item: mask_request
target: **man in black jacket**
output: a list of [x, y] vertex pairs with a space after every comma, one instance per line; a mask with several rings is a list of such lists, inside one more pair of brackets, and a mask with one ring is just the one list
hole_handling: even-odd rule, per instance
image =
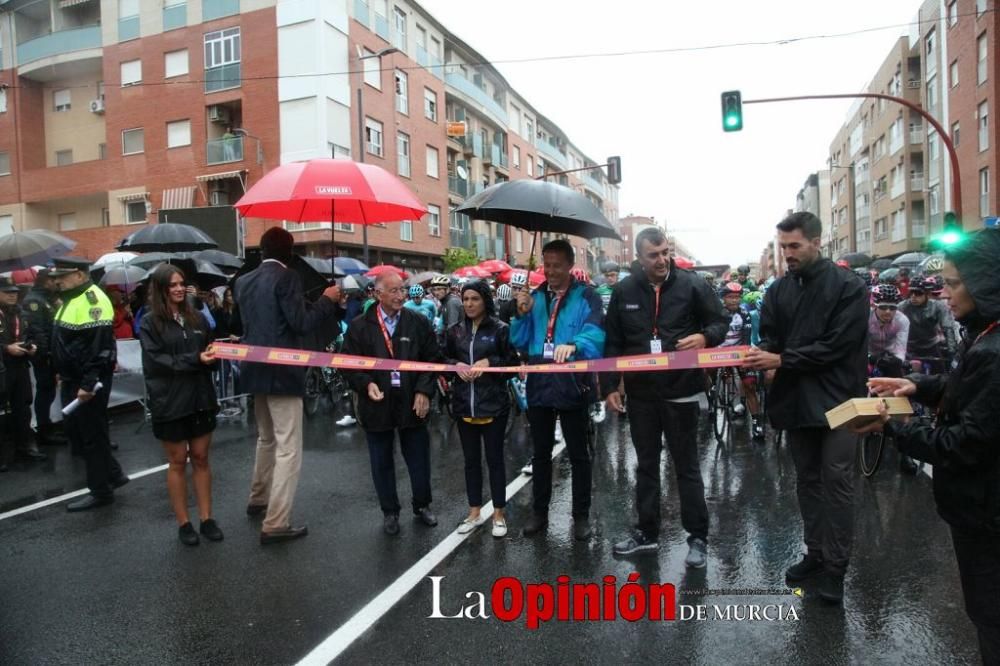
[[768, 415], [775, 428], [788, 430], [788, 440], [797, 472], [797, 491], [808, 553], [785, 573], [788, 580], [796, 583], [823, 572], [819, 591], [822, 599], [840, 604], [853, 538], [853, 497], [857, 436], [848, 431], [830, 431], [824, 413], [849, 399], [864, 396], [867, 366], [867, 325], [870, 301], [864, 282], [852, 272], [842, 270], [820, 254], [821, 222], [816, 216], [803, 211], [790, 216], [777, 225], [779, 242], [790, 273], [768, 288], [762, 310], [759, 347], [748, 354], [746, 368], [776, 371], [767, 402]]
[[[291, 526], [291, 512], [300, 472], [302, 452], [303, 401], [305, 390], [305, 367], [259, 363], [244, 363], [241, 367], [241, 389], [254, 395], [254, 409], [258, 430], [256, 458], [247, 513], [252, 516], [266, 513], [261, 530], [261, 544], [288, 540], [306, 536], [308, 528]], [[294, 241], [290, 233], [279, 227], [271, 227], [261, 237], [262, 264], [237, 280], [234, 290], [243, 330], [242, 342], [251, 345], [303, 349], [303, 337], [327, 320], [336, 317], [339, 287], [329, 286], [313, 305], [304, 299], [301, 277], [286, 267], [291, 260]]]
[[52, 363], [50, 343], [58, 294], [54, 281], [47, 269], [42, 269], [38, 274], [34, 284], [25, 297], [22, 304], [22, 316], [28, 328], [28, 337], [38, 348], [31, 360], [35, 381], [34, 411], [35, 409], [37, 438], [40, 443], [48, 445], [67, 444], [66, 438], [55, 431], [50, 412], [56, 393], [56, 374]]
[[[383, 530], [390, 535], [398, 535], [400, 506], [394, 468], [394, 438], [398, 429], [401, 450], [410, 476], [414, 516], [429, 527], [437, 526], [437, 520], [429, 507], [431, 501], [429, 435], [426, 420], [435, 386], [435, 374], [430, 372], [370, 371], [345, 371], [348, 382], [357, 395], [357, 417], [367, 436], [372, 476], [383, 515]], [[402, 307], [407, 293], [398, 273], [386, 273], [375, 281], [376, 303], [351, 323], [345, 337], [343, 352], [349, 355], [426, 362], [440, 361], [439, 346], [430, 322], [425, 316]]]
[[19, 289], [9, 278], [0, 278], [0, 350], [6, 370], [5, 375], [6, 384], [5, 391], [7, 414], [5, 420], [5, 437], [14, 444], [18, 455], [32, 460], [43, 461], [48, 457], [39, 451], [37, 444], [32, 437], [30, 426], [32, 397], [29, 362], [37, 352], [37, 347], [29, 337], [29, 330], [23, 319], [17, 304]]
[[[637, 457], [636, 502], [640, 522], [634, 534], [614, 546], [615, 554], [626, 555], [658, 549], [661, 498], [660, 461], [664, 434], [678, 481], [682, 525], [688, 533], [689, 552], [685, 564], [699, 569], [706, 565], [709, 520], [698, 457], [697, 434], [700, 395], [706, 388], [702, 370], [680, 370], [625, 373], [624, 384], [630, 411], [629, 425]], [[671, 261], [669, 240], [659, 228], [642, 230], [635, 238], [637, 261], [631, 266], [631, 275], [616, 286], [612, 292], [605, 321], [607, 336], [605, 354], [611, 357], [704, 348], [719, 345], [725, 337], [729, 322], [722, 312], [721, 301], [704, 280], [693, 272], [679, 269]], [[609, 409], [621, 413], [624, 409], [619, 387], [620, 373], [609, 373], [600, 377]]]

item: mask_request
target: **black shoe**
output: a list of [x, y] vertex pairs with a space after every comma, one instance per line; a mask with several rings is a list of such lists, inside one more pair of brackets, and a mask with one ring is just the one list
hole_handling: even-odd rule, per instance
[[414, 511], [415, 518], [427, 526], [432, 527], [437, 526], [438, 522], [435, 516], [427, 506]]
[[574, 520], [574, 526], [573, 531], [575, 539], [581, 541], [588, 540], [594, 533], [588, 518], [582, 517]]
[[259, 516], [265, 514], [268, 508], [267, 504], [259, 505], [261, 504], [248, 504], [246, 510], [247, 516]]
[[189, 546], [194, 546], [199, 544], [200, 540], [190, 521], [180, 526], [178, 530], [178, 536], [181, 542]]
[[547, 515], [532, 514], [522, 531], [524, 536], [531, 536], [540, 532], [546, 529], [548, 525]]
[[29, 448], [18, 451], [18, 455], [31, 461], [41, 462], [42, 461], [48, 460], [48, 456], [37, 449], [37, 445], [33, 445]]
[[397, 514], [385, 514], [383, 524], [383, 529], [385, 533], [391, 536], [395, 536], [400, 532], [398, 516]]
[[916, 475], [919, 470], [919, 465], [914, 459], [908, 456], [901, 455], [899, 461], [900, 472], [911, 475]]
[[805, 554], [800, 562], [790, 567], [786, 571], [786, 579], [793, 582], [805, 580], [823, 572], [823, 560], [820, 556], [816, 556], [812, 554]]
[[114, 501], [114, 496], [112, 495], [98, 497], [93, 495], [88, 495], [67, 505], [67, 512], [80, 512], [112, 504]]
[[199, 530], [201, 534], [211, 541], [222, 541], [224, 537], [223, 533], [217, 524], [215, 520], [210, 518], [203, 521], [201, 521]]
[[306, 526], [300, 527], [290, 527], [283, 529], [269, 532], [262, 530], [260, 536], [260, 543], [263, 545], [297, 539], [307, 536], [308, 530]]
[[820, 579], [818, 591], [819, 595], [825, 602], [838, 605], [842, 603], [844, 590], [844, 576], [827, 572]]
[[110, 482], [113, 488], [117, 489], [122, 487], [130, 482], [130, 477], [124, 474], [123, 474]]
[[643, 532], [636, 530], [632, 535], [624, 540], [617, 543], [613, 546], [613, 555], [625, 556], [645, 552], [653, 552], [658, 550], [658, 542], [656, 538], [647, 536]]
[[50, 425], [46, 426], [39, 426], [37, 430], [36, 439], [40, 444], [51, 446], [59, 446], [68, 444], [68, 440], [65, 435], [58, 432]]

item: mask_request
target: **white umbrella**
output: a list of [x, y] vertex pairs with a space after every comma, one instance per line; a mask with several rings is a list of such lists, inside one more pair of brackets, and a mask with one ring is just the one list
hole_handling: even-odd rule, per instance
[[103, 255], [96, 260], [92, 265], [91, 270], [92, 270], [104, 267], [109, 264], [125, 264], [139, 255], [132, 252], [112, 252]]

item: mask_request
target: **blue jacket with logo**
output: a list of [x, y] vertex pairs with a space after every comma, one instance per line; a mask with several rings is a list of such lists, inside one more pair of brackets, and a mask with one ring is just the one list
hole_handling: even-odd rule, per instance
[[[559, 308], [554, 327], [553, 341], [555, 345], [574, 343], [576, 350], [569, 360], [587, 360], [600, 358], [604, 355], [605, 335], [603, 324], [603, 305], [600, 297], [592, 287], [574, 280], [570, 285]], [[592, 373], [533, 373], [528, 375], [527, 394], [529, 406], [570, 410], [583, 408], [599, 399], [596, 378]], [[516, 316], [511, 323], [511, 341], [518, 350], [527, 354], [529, 363], [534, 364], [554, 362], [543, 357], [544, 345], [554, 298], [549, 292], [546, 282], [532, 292], [534, 304], [532, 310], [524, 316]]]

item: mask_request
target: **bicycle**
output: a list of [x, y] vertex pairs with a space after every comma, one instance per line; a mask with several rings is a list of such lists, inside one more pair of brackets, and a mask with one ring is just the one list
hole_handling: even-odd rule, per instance
[[[337, 369], [328, 367], [309, 367], [306, 372], [305, 383], [305, 393], [303, 401], [305, 414], [309, 417], [315, 416], [324, 397], [328, 397], [331, 405], [335, 408], [339, 399], [346, 397], [349, 392], [349, 387], [344, 377]], [[337, 346], [332, 344], [327, 347], [327, 351], [336, 351]]]
[[711, 391], [710, 402], [712, 409], [712, 415], [713, 431], [718, 442], [721, 443], [730, 427], [735, 415], [735, 406], [739, 403], [740, 397], [738, 383], [738, 373], [732, 367], [725, 367], [719, 369]]

